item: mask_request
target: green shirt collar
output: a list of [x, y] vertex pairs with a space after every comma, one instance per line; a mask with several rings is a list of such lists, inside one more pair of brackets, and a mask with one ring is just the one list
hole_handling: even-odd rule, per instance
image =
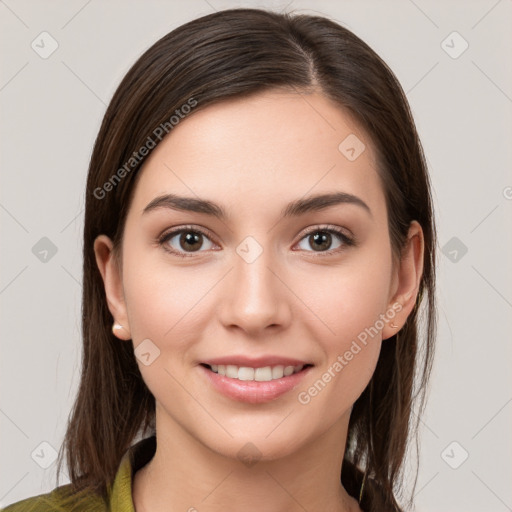
[[112, 486], [109, 492], [109, 510], [112, 512], [135, 512], [133, 503], [132, 492], [132, 483], [135, 472], [149, 462], [155, 453], [156, 449], [156, 435], [141, 440], [129, 448], [122, 458]]

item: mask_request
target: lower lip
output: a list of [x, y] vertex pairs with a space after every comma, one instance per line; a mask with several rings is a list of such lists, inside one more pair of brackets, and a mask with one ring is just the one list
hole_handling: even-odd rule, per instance
[[234, 400], [254, 404], [267, 402], [275, 399], [295, 388], [302, 380], [312, 367], [310, 366], [305, 368], [299, 372], [282, 378], [269, 381], [244, 381], [220, 375], [201, 365], [198, 365], [217, 391]]

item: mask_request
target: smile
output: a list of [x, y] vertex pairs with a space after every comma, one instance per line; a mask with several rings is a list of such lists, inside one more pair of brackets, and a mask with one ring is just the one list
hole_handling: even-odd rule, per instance
[[217, 392], [232, 400], [254, 404], [259, 404], [275, 400], [296, 388], [313, 368], [312, 364], [263, 366], [254, 367], [225, 364], [208, 364], [202, 363], [198, 365], [207, 381]]
[[260, 367], [256, 368], [244, 366], [228, 365], [204, 365], [207, 367], [213, 372], [232, 379], [237, 379], [241, 381], [255, 381], [262, 382], [275, 380], [283, 378], [299, 372], [306, 366], [312, 366], [310, 365], [304, 365], [288, 366], [280, 365]]

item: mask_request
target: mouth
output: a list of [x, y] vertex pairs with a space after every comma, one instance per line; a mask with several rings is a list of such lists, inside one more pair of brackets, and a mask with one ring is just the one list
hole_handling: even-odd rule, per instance
[[201, 365], [212, 372], [224, 377], [241, 381], [267, 382], [282, 379], [299, 373], [314, 365], [310, 364], [290, 365], [278, 365], [257, 367], [217, 364], [211, 364], [201, 363]]
[[202, 363], [198, 365], [207, 385], [229, 399], [250, 404], [260, 404], [279, 399], [282, 395], [287, 395], [304, 381], [314, 365], [310, 364], [299, 364], [291, 365], [275, 364], [263, 366], [239, 366], [231, 364]]

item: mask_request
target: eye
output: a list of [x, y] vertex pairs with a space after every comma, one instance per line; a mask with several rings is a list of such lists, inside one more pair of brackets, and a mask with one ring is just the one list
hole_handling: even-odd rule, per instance
[[211, 249], [213, 244], [206, 233], [196, 228], [186, 226], [166, 233], [160, 237], [159, 244], [163, 246], [166, 251], [181, 257], [186, 257], [191, 256], [196, 252], [204, 252], [199, 250], [203, 246], [205, 239], [211, 245], [206, 249]]
[[[328, 253], [327, 255], [340, 252], [340, 250], [332, 250], [341, 248], [342, 251], [344, 246], [355, 246], [355, 240], [347, 235], [340, 229], [333, 226], [320, 226], [310, 230], [309, 230], [301, 240], [301, 243], [306, 243], [313, 247], [313, 251], [309, 251], [305, 249], [307, 252]], [[333, 238], [332, 234], [341, 241], [338, 245], [332, 248]], [[318, 254], [318, 256], [324, 256], [324, 254]]]
[[[199, 252], [205, 252], [200, 250], [206, 241], [206, 250], [211, 249], [214, 245], [209, 236], [205, 231], [191, 226], [186, 226], [171, 231], [164, 234], [158, 239], [159, 245], [163, 246], [165, 250], [180, 257], [190, 257]], [[309, 252], [316, 252], [318, 256], [325, 256], [342, 251], [344, 247], [352, 246], [356, 245], [355, 239], [348, 236], [340, 229], [334, 226], [326, 225], [328, 226], [319, 226], [310, 230], [303, 236], [299, 245], [300, 248]], [[300, 243], [309, 243], [313, 250], [306, 250]], [[332, 248], [333, 238], [333, 234], [338, 240], [338, 245]]]

